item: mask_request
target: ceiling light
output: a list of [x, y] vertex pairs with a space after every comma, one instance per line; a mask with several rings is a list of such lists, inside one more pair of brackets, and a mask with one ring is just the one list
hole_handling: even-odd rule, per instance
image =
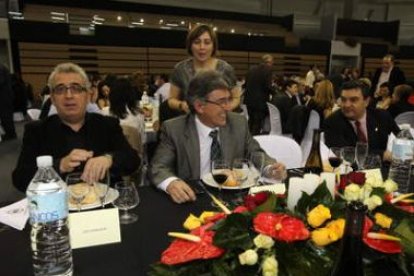
[[50, 12], [51, 15], [56, 16], [60, 16], [61, 17], [67, 15], [65, 13], [57, 12]]
[[173, 28], [166, 26], [162, 26], [159, 28], [167, 30], [171, 30]]
[[231, 33], [235, 33], [235, 29], [231, 29], [230, 33], [231, 31]]
[[159, 21], [159, 24], [163, 24], [164, 22], [163, 18], [162, 20], [161, 18]]
[[174, 27], [178, 27], [178, 24], [176, 23], [166, 23], [167, 26]]
[[104, 23], [99, 21], [94, 20], [91, 22], [96, 25], [101, 25]]
[[142, 18], [140, 18], [140, 22], [143, 23], [144, 21], [144, 19]]
[[122, 16], [120, 15], [117, 16], [117, 21], [122, 21]]
[[101, 22], [105, 21], [105, 19], [101, 17], [97, 16], [99, 15], [94, 15], [93, 18], [94, 21], [98, 21]]
[[251, 36], [251, 32], [248, 32], [248, 36]]
[[131, 22], [132, 25], [144, 25], [144, 23], [142, 22]]
[[181, 25], [184, 25], [185, 23], [185, 21], [181, 21]]
[[217, 31], [219, 29], [217, 27], [213, 27], [213, 31]]
[[52, 20], [65, 21], [65, 18], [62, 17], [52, 16], [51, 17]]

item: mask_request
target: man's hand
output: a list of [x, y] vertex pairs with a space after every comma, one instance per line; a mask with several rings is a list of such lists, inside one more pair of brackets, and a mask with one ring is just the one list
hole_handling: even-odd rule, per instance
[[60, 172], [63, 173], [67, 173], [71, 172], [83, 162], [87, 161], [88, 159], [93, 157], [93, 151], [88, 151], [81, 149], [73, 149], [68, 155], [61, 159], [59, 167]]
[[178, 203], [182, 203], [190, 201], [195, 201], [196, 197], [194, 191], [183, 181], [179, 179], [173, 181], [167, 186], [166, 190], [169, 195], [170, 195], [174, 202]]
[[267, 166], [266, 171], [266, 173], [269, 175], [265, 177], [268, 177], [279, 180], [284, 180], [287, 176], [287, 172], [284, 164], [279, 162], [277, 162]]
[[98, 182], [99, 180], [103, 179], [106, 173], [112, 165], [113, 161], [111, 156], [99, 156], [97, 157], [91, 158], [87, 161], [82, 174], [81, 178], [88, 183]]

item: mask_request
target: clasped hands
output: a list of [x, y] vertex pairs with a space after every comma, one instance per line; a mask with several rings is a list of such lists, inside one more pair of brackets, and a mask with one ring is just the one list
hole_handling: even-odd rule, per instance
[[81, 177], [85, 182], [90, 183], [96, 182], [103, 178], [108, 169], [112, 166], [113, 161], [110, 156], [93, 156], [93, 151], [89, 151], [82, 149], [73, 149], [68, 155], [62, 158], [60, 162], [59, 169], [61, 173], [69, 173], [74, 171], [82, 162], [86, 162], [83, 172]]

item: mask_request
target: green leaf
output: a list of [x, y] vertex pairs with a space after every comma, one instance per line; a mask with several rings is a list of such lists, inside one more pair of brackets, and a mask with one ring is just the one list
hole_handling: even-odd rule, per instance
[[382, 199], [384, 199], [384, 198], [386, 194], [386, 192], [384, 188], [376, 187], [375, 189], [374, 187], [371, 193], [371, 197], [372, 195], [376, 195], [378, 196]]
[[310, 202], [311, 202], [311, 196], [306, 193], [307, 192], [302, 192], [302, 196], [301, 197], [297, 203], [296, 208], [295, 206], [295, 211], [301, 214], [305, 217], [307, 217], [306, 216]]
[[228, 249], [243, 249], [245, 250], [253, 246], [253, 242], [249, 234], [250, 222], [251, 221], [250, 217], [239, 213], [235, 213], [228, 216], [219, 227], [217, 227], [213, 242], [217, 246], [221, 248]]
[[399, 224], [394, 230], [394, 231], [401, 239], [401, 243], [404, 249], [404, 252], [409, 255], [414, 256], [414, 220], [412, 219], [403, 219]]
[[183, 264], [177, 265], [166, 265], [161, 263], [151, 264], [151, 271], [147, 274], [150, 276], [191, 276], [212, 275], [209, 273], [210, 269], [209, 268], [212, 262], [211, 260], [206, 260], [202, 261], [195, 261]]
[[317, 206], [317, 205], [322, 204], [327, 207], [331, 207], [334, 203], [335, 202], [332, 197], [326, 185], [326, 184], [325, 180], [323, 183], [319, 185], [312, 195], [308, 195], [307, 193], [303, 192], [301, 197], [299, 200], [295, 209], [295, 211], [300, 213], [301, 214], [306, 217], [306, 213], [310, 210]]

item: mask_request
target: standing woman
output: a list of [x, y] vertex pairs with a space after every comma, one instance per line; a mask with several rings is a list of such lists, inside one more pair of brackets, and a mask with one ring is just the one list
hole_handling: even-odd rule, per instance
[[221, 73], [231, 89], [232, 98], [231, 109], [234, 110], [240, 105], [240, 89], [236, 84], [237, 80], [233, 68], [228, 63], [223, 60], [216, 58], [216, 56], [218, 49], [218, 42], [216, 34], [210, 26], [201, 24], [197, 26], [189, 32], [186, 42], [186, 48], [191, 57], [176, 64], [175, 68], [171, 76], [171, 83], [170, 96], [168, 103], [170, 109], [184, 113], [189, 113], [189, 108], [186, 99], [188, 86], [190, 81], [198, 72], [210, 70], [214, 70]]

